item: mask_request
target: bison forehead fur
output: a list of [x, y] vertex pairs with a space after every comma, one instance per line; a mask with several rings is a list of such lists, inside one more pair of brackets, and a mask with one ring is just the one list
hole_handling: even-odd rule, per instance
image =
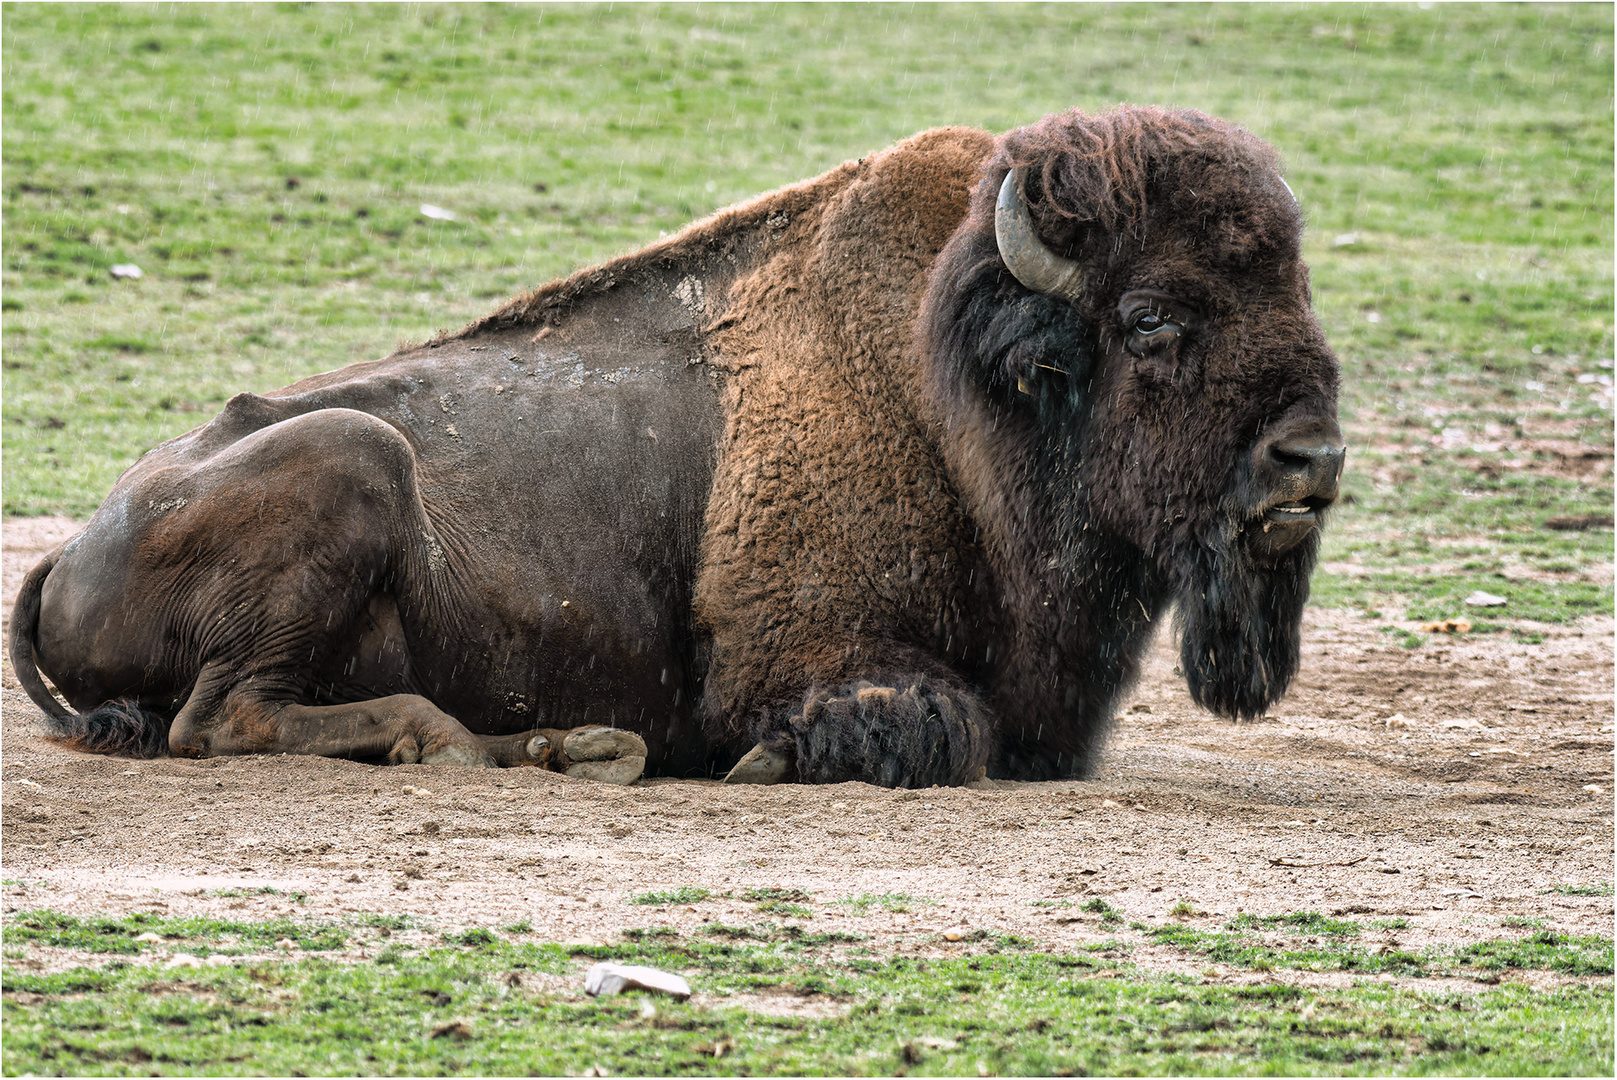
[[[1310, 310], [1297, 207], [1267, 145], [1203, 114], [1124, 107], [1097, 117], [1069, 111], [1005, 135], [941, 129], [700, 222], [672, 239], [518, 298], [458, 334], [260, 396], [240, 395], [211, 423], [154, 450], [128, 471], [83, 533], [35, 568], [19, 599], [11, 652], [24, 685], [76, 746], [109, 752], [207, 754], [277, 750], [470, 764], [536, 764], [607, 779], [734, 768], [732, 779], [958, 784], [987, 774], [1027, 779], [1085, 775], [1151, 635], [1175, 609], [1188, 685], [1199, 702], [1226, 715], [1258, 714], [1284, 691], [1297, 666], [1300, 609], [1345, 450], [1335, 420], [1337, 365]], [[50, 698], [42, 671], [79, 715]]]

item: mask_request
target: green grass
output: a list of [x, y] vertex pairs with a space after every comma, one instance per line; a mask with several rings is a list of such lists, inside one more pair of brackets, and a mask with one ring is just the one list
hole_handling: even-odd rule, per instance
[[1358, 936], [1361, 932], [1360, 925], [1351, 921], [1324, 916], [1314, 912], [1297, 912], [1278, 915], [1262, 916], [1246, 914], [1238, 915], [1226, 924], [1231, 930], [1277, 930], [1295, 934], [1340, 936]]
[[[1157, 976], [1118, 960], [1115, 942], [1069, 954], [1050, 954], [1019, 941], [1010, 949], [937, 958], [877, 957], [841, 943], [790, 937], [766, 942], [688, 938], [659, 927], [614, 945], [578, 947], [487, 941], [338, 961], [315, 956], [176, 970], [125, 961], [46, 973], [5, 966], [3, 1071], [93, 1074], [578, 1074], [593, 1068], [609, 1074], [694, 1075], [829, 1074], [1085, 1074], [1382, 1075], [1390, 1073], [1608, 1075], [1613, 1054], [1609, 980], [1586, 981], [1543, 992], [1512, 983], [1463, 994], [1368, 982], [1323, 991], [1274, 984], [1232, 985], [1190, 976]], [[594, 1001], [581, 994], [582, 971], [597, 958], [649, 964], [684, 974], [700, 996], [696, 1005], [630, 995]], [[756, 995], [815, 997], [827, 1015], [774, 1015], [738, 1007]], [[1556, 970], [1553, 952], [1477, 953], [1477, 961]], [[1314, 925], [1300, 918], [1282, 923], [1290, 931]], [[562, 986], [533, 976], [565, 976]]]
[[913, 896], [905, 893], [885, 893], [879, 894], [865, 893], [835, 901], [837, 904], [848, 907], [854, 915], [864, 915], [874, 906], [893, 913], [906, 913], [916, 906], [935, 906], [938, 902], [933, 898]]
[[1613, 972], [1613, 941], [1609, 938], [1567, 935], [1545, 929], [1521, 938], [1508, 938], [1451, 948], [1431, 947], [1416, 953], [1393, 946], [1370, 947], [1347, 943], [1340, 939], [1358, 936], [1360, 928], [1351, 922], [1326, 918], [1310, 913], [1258, 918], [1240, 917], [1226, 925], [1234, 931], [1279, 931], [1263, 936], [1202, 930], [1176, 924], [1138, 927], [1149, 940], [1222, 963], [1264, 971], [1285, 969], [1421, 976], [1467, 974], [1474, 970], [1492, 972], [1513, 968], [1554, 971], [1572, 975], [1612, 976]]
[[1578, 896], [1613, 896], [1613, 882], [1602, 882], [1582, 884], [1572, 884], [1552, 886], [1547, 892]]
[[265, 896], [281, 896], [295, 903], [303, 903], [307, 897], [306, 893], [297, 891], [284, 893], [274, 887], [266, 886], [235, 887], [211, 890], [209, 894], [214, 896], [232, 898], [245, 898]]
[[[227, 955], [262, 950], [286, 939], [304, 950], [327, 950], [344, 948], [350, 938], [344, 927], [284, 918], [263, 922], [245, 922], [197, 917], [174, 919], [142, 913], [121, 916], [83, 919], [46, 910], [18, 912], [9, 918], [3, 932], [6, 945], [29, 943], [101, 953], [138, 954], [147, 949], [194, 943], [206, 944], [210, 951]], [[142, 942], [135, 939], [145, 934], [156, 934], [160, 942]]]
[[677, 889], [661, 891], [653, 891], [631, 897], [627, 903], [639, 905], [656, 905], [689, 904], [697, 903], [707, 899], [712, 895], [709, 890], [696, 886], [683, 886]]
[[1120, 923], [1123, 919], [1122, 913], [1102, 898], [1096, 897], [1083, 903], [1081, 910], [1099, 915], [1102, 922], [1107, 924]]

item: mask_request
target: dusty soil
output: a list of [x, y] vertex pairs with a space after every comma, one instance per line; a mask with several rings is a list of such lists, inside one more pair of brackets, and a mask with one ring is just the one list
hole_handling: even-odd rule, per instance
[[[285, 913], [326, 919], [357, 911], [417, 914], [440, 927], [506, 925], [525, 918], [549, 940], [606, 942], [630, 927], [758, 922], [763, 916], [738, 896], [748, 886], [812, 892], [815, 928], [866, 932], [881, 952], [952, 951], [939, 932], [956, 927], [1017, 933], [1057, 950], [1115, 936], [1073, 902], [1100, 895], [1130, 918], [1160, 923], [1181, 898], [1203, 913], [1189, 922], [1211, 929], [1236, 912], [1403, 916], [1409, 928], [1378, 933], [1405, 949], [1508, 935], [1502, 920], [1528, 917], [1569, 933], [1612, 933], [1612, 897], [1563, 895], [1550, 887], [1613, 881], [1613, 620], [1541, 627], [1543, 643], [1525, 644], [1507, 634], [1438, 637], [1410, 652], [1354, 612], [1310, 611], [1302, 675], [1285, 702], [1266, 720], [1238, 725], [1211, 717], [1191, 705], [1169, 648], [1158, 647], [1094, 780], [907, 792], [856, 785], [728, 788], [718, 783], [658, 780], [620, 789], [537, 771], [375, 766], [305, 757], [132, 761], [68, 753], [43, 739], [43, 721], [6, 664], [1, 692], [5, 910], [47, 907], [80, 914], [137, 911], [258, 918]], [[64, 518], [7, 520], [3, 523], [5, 618], [27, 568], [77, 526]], [[688, 884], [737, 895], [680, 907], [629, 905], [630, 896]], [[838, 898], [891, 892], [932, 899], [900, 913], [833, 904]], [[1133, 959], [1167, 967], [1179, 962], [1169, 950], [1139, 949]], [[217, 897], [216, 889], [275, 887], [261, 897]]]

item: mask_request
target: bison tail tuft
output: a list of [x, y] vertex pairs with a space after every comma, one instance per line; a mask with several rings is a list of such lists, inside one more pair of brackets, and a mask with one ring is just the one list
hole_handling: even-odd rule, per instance
[[133, 699], [122, 698], [107, 702], [85, 714], [53, 718], [54, 731], [49, 737], [51, 741], [75, 750], [121, 757], [148, 759], [165, 756], [171, 719], [146, 708]]

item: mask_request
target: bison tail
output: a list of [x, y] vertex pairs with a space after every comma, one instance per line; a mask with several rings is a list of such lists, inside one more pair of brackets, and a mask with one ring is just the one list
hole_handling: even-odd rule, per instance
[[55, 552], [40, 562], [26, 577], [13, 610], [9, 647], [11, 661], [20, 683], [32, 701], [44, 711], [53, 730], [49, 737], [54, 741], [77, 750], [120, 756], [148, 758], [160, 756], [166, 751], [170, 720], [129, 699], [112, 700], [83, 715], [76, 714], [56, 699], [38, 670], [36, 646], [43, 583], [55, 564]]
[[81, 715], [68, 714], [66, 720], [56, 719], [57, 730], [49, 736], [51, 740], [69, 748], [86, 752], [133, 758], [152, 758], [164, 756], [167, 751], [170, 719], [143, 706], [133, 699], [122, 698], [104, 703], [88, 713]]
[[20, 683], [32, 701], [59, 725], [70, 724], [80, 719], [56, 699], [38, 671], [35, 647], [41, 607], [41, 597], [44, 581], [56, 563], [54, 551], [33, 568], [26, 577], [13, 609], [9, 646], [10, 658]]

